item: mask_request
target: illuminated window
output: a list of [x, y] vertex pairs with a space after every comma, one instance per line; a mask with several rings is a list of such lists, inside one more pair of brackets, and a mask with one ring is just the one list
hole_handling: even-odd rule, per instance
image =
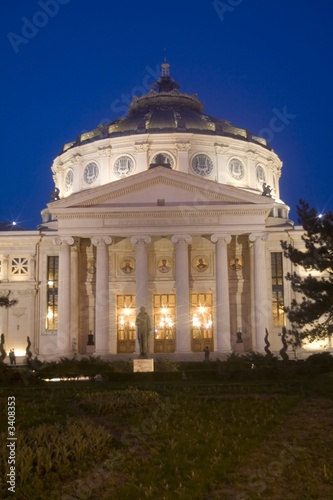
[[58, 289], [59, 267], [59, 256], [48, 256], [47, 279], [47, 303], [46, 326], [46, 330], [56, 330], [58, 326]]
[[192, 339], [212, 339], [212, 294], [191, 294], [191, 315]]
[[162, 294], [160, 295], [154, 295], [153, 299], [154, 307], [154, 328], [155, 352], [173, 352], [175, 348], [176, 318], [176, 296], [173, 294]]
[[136, 315], [136, 310], [135, 295], [118, 295], [117, 298], [117, 329], [118, 353], [133, 353], [135, 350], [136, 326], [135, 327]]
[[284, 326], [285, 313], [284, 312], [284, 301], [283, 278], [283, 273], [282, 252], [271, 252], [271, 266], [272, 288], [272, 299], [273, 321], [273, 326]]

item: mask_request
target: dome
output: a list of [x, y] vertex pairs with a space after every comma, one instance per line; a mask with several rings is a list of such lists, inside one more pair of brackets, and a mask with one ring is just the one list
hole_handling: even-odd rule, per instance
[[64, 146], [63, 152], [79, 145], [108, 138], [139, 134], [178, 133], [186, 132], [196, 134], [231, 137], [241, 140], [258, 144], [269, 150], [271, 149], [265, 139], [252, 135], [248, 130], [233, 126], [231, 122], [213, 117], [204, 113], [204, 106], [195, 93], [193, 96], [179, 91], [179, 84], [173, 80], [169, 73], [169, 64], [165, 63], [162, 66], [162, 74], [159, 80], [152, 85], [152, 89], [146, 94], [140, 97], [134, 97], [129, 107], [128, 115], [115, 121], [98, 126], [95, 130], [81, 134], [76, 140]]
[[[65, 145], [53, 163], [52, 170], [55, 187], [52, 200], [65, 198], [74, 194], [118, 181], [161, 166], [174, 172], [176, 177], [178, 172], [237, 188], [241, 190], [271, 197], [278, 203], [282, 203], [279, 194], [279, 181], [281, 174], [282, 162], [265, 139], [253, 135], [246, 129], [233, 126], [231, 122], [205, 114], [203, 104], [196, 94], [192, 95], [181, 92], [179, 84], [170, 76], [168, 63], [164, 62], [162, 66], [162, 73], [149, 92], [139, 97], [134, 97], [129, 107], [127, 116], [108, 123], [99, 125], [96, 129], [80, 134], [76, 140]], [[277, 214], [282, 213], [280, 204], [277, 209]]]

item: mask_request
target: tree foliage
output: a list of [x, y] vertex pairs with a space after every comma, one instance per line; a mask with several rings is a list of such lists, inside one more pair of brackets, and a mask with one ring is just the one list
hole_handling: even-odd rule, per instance
[[10, 308], [11, 307], [17, 304], [17, 299], [10, 299], [9, 294], [6, 296], [0, 296], [0, 307]]
[[297, 208], [299, 223], [303, 226], [305, 233], [302, 237], [306, 249], [299, 250], [289, 243], [281, 241], [285, 256], [296, 266], [300, 266], [304, 271], [302, 276], [296, 272], [287, 274], [286, 279], [290, 281], [293, 290], [301, 297], [300, 301], [293, 299], [289, 307], [284, 308], [292, 325], [292, 329], [289, 333], [301, 344], [304, 339], [311, 340], [325, 339], [333, 334], [333, 213], [329, 212], [322, 216], [301, 199]]

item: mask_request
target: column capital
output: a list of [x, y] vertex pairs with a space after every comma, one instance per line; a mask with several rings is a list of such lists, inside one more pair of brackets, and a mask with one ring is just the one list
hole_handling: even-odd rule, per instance
[[216, 242], [222, 240], [225, 244], [229, 244], [231, 241], [231, 235], [222, 233], [216, 233], [211, 236], [211, 241], [214, 243], [218, 243]]
[[131, 237], [131, 242], [133, 245], [137, 245], [139, 242], [143, 242], [143, 243], [147, 244], [151, 243], [151, 237], [146, 235], [138, 235], [140, 236], [135, 236]]
[[188, 245], [192, 243], [192, 237], [189, 235], [173, 235], [171, 239], [172, 243], [176, 244], [180, 242], [180, 241], [184, 241]]
[[62, 237], [58, 236], [53, 239], [55, 245], [64, 246], [68, 245], [69, 246], [73, 245], [75, 241], [73, 237], [69, 236]]
[[177, 151], [186, 152], [190, 151], [191, 147], [191, 144], [188, 142], [180, 142], [175, 144]]
[[218, 154], [226, 154], [229, 148], [229, 146], [227, 145], [219, 144], [215, 144], [215, 152]]
[[110, 245], [112, 242], [112, 238], [109, 236], [94, 236], [96, 237], [92, 237], [91, 240], [92, 244], [97, 247], [97, 246], [102, 245]]
[[267, 241], [269, 236], [267, 232], [258, 233], [260, 232], [256, 233], [251, 233], [249, 236], [249, 240], [250, 242], [254, 242], [258, 239], [262, 240], [263, 241]]

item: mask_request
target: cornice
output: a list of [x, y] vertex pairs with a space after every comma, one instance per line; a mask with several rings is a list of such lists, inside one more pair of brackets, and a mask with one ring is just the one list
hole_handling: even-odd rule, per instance
[[119, 219], [129, 219], [133, 220], [142, 219], [146, 219], [149, 225], [149, 220], [156, 219], [163, 219], [191, 217], [195, 218], [212, 217], [219, 218], [223, 216], [233, 217], [238, 216], [265, 216], [270, 209], [271, 211], [271, 206], [267, 206], [240, 208], [233, 206], [225, 208], [211, 210], [201, 206], [197, 209], [186, 209], [185, 207], [175, 210], [163, 206], [169, 210], [152, 210], [134, 211], [101, 211], [97, 212], [93, 211], [82, 211], [78, 209], [73, 210], [67, 209], [63, 212], [55, 211], [60, 220], [69, 219], [91, 219], [92, 217], [95, 219], [107, 219], [112, 217], [112, 220]]

